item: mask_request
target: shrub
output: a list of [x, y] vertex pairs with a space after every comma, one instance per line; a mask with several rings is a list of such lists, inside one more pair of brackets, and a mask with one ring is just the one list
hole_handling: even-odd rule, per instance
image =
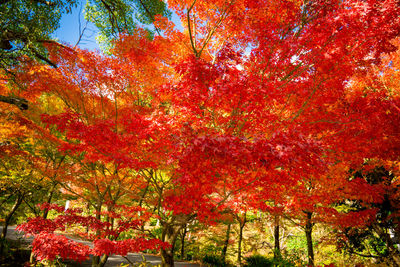
[[246, 264], [245, 262], [245, 267], [271, 267], [275, 266], [284, 267], [292, 267], [296, 266], [294, 262], [290, 259], [285, 258], [281, 257], [274, 259], [276, 258], [271, 258], [271, 259], [261, 255], [253, 255], [245, 258]]
[[253, 255], [245, 258], [246, 264], [245, 262], [245, 267], [270, 267], [274, 266], [274, 262], [266, 257], [261, 255]]
[[227, 266], [224, 261], [222, 257], [217, 255], [208, 254], [203, 257], [202, 261], [206, 266], [215, 267], [223, 267]]
[[299, 265], [294, 262], [301, 262], [301, 260], [295, 257], [286, 257], [286, 258], [281, 256], [275, 259], [273, 259], [273, 266], [286, 267], [292, 267], [297, 266]]

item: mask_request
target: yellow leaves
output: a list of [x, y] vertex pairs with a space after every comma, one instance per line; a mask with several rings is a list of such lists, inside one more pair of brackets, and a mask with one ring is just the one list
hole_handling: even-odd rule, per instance
[[5, 119], [1, 117], [0, 122], [2, 125], [0, 128], [0, 142], [1, 142], [5, 140], [9, 140], [13, 138], [26, 136], [27, 132], [27, 128], [26, 126], [22, 126], [15, 122], [4, 120]]
[[51, 115], [56, 114], [63, 112], [66, 107], [65, 103], [58, 96], [54, 95], [46, 94], [44, 94], [39, 98], [38, 103], [39, 101], [39, 106], [43, 109], [41, 110], [42, 114], [44, 112]]
[[45, 65], [38, 65], [36, 66], [35, 66], [29, 69], [28, 74], [30, 75], [39, 74], [37, 73], [47, 72], [50, 68], [49, 66]]
[[78, 53], [78, 57], [82, 63], [86, 63], [87, 61], [85, 57], [83, 57], [85, 56], [80, 53]]

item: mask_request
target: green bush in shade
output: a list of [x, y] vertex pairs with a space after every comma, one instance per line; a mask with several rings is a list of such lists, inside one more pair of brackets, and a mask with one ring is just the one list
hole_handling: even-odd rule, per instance
[[265, 267], [274, 266], [273, 260], [261, 255], [257, 255], [257, 254], [245, 258], [245, 267]]
[[225, 267], [229, 265], [226, 265], [222, 257], [217, 255], [208, 254], [203, 257], [202, 261], [206, 266], [219, 267]]
[[245, 267], [271, 267], [275, 266], [284, 267], [294, 267], [295, 265], [291, 260], [280, 257], [275, 259], [273, 258], [268, 258], [264, 256], [256, 254], [245, 258]]

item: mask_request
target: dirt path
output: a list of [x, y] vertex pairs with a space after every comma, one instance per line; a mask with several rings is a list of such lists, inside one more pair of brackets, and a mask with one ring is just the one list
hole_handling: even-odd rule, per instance
[[[134, 263], [138, 263], [142, 262], [143, 258], [141, 257], [145, 257], [146, 261], [150, 264], [154, 266], [160, 264], [161, 264], [161, 259], [159, 256], [137, 253], [130, 253], [126, 256], [130, 261]], [[7, 238], [14, 240], [22, 240], [30, 243], [34, 239], [31, 237], [27, 238], [23, 236], [23, 234], [15, 230], [15, 226], [9, 226], [7, 233]], [[110, 267], [118, 266], [122, 263], [126, 264], [129, 262], [121, 256], [117, 255], [113, 255], [108, 258], [108, 260], [105, 266]], [[183, 262], [175, 262], [175, 267], [200, 267], [199, 264]], [[91, 245], [91, 242], [85, 241], [70, 237], [67, 237], [73, 240], [87, 245]], [[73, 266], [90, 266], [90, 261], [85, 262], [80, 264], [73, 264]], [[3, 229], [0, 227], [0, 231]]]

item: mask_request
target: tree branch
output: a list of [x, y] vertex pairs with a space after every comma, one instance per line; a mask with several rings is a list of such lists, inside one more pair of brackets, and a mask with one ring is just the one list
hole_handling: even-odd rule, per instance
[[[150, 11], [145, 5], [142, 0], [139, 0], [140, 3], [145, 10], [148, 15], [152, 21], [153, 23], [154, 21], [154, 17], [152, 13]], [[161, 34], [158, 28], [156, 26], [155, 28], [156, 30], [159, 35], [161, 36]]]
[[2, 102], [10, 104], [15, 105], [21, 110], [27, 110], [29, 106], [28, 107], [28, 102], [26, 99], [18, 97], [6, 96], [4, 96], [0, 95], [0, 102]]
[[32, 48], [31, 49], [35, 56], [36, 57], [41, 60], [45, 62], [49, 65], [53, 67], [53, 68], [57, 68], [57, 65], [54, 63], [49, 59], [39, 53], [36, 49]]
[[196, 2], [196, 0], [194, 0], [194, 1], [187, 11], [187, 20], [189, 32], [190, 42], [191, 40], [191, 45], [196, 57], [199, 57], [198, 54], [195, 43], [194, 44], [192, 33], [190, 19], [190, 13], [194, 6]]

